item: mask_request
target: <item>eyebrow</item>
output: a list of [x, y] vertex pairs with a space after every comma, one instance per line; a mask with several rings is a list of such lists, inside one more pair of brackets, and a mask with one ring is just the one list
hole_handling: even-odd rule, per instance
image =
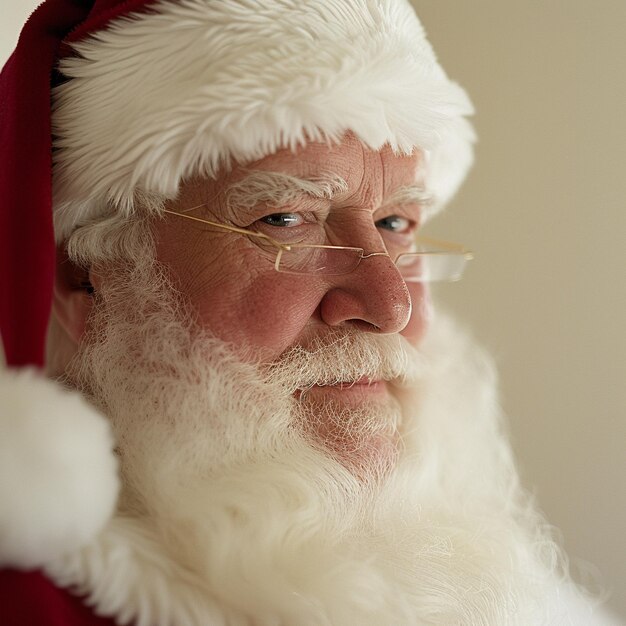
[[402, 186], [396, 189], [383, 203], [381, 208], [385, 208], [394, 206], [410, 204], [418, 204], [424, 209], [431, 207], [435, 201], [433, 195], [426, 190], [422, 185], [412, 185]]
[[323, 174], [318, 177], [307, 179], [301, 178], [280, 172], [264, 171], [254, 171], [241, 180], [231, 185], [227, 190], [225, 195], [227, 210], [250, 209], [261, 203], [277, 208], [292, 203], [304, 195], [320, 200], [332, 200], [337, 194], [348, 191], [348, 186], [345, 180], [338, 175], [328, 174]]

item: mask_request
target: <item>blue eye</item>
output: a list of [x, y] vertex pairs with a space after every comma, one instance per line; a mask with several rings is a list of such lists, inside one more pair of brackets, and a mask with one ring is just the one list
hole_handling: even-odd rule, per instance
[[302, 218], [299, 214], [287, 213], [275, 213], [261, 218], [260, 221], [271, 226], [278, 227], [291, 227], [300, 225], [302, 222]]
[[396, 215], [392, 215], [377, 221], [376, 224], [377, 227], [397, 233], [409, 233], [412, 227], [412, 221], [407, 218]]

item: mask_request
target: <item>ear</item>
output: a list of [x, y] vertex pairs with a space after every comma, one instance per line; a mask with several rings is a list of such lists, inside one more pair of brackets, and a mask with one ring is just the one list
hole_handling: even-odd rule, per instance
[[78, 344], [85, 330], [87, 319], [92, 307], [94, 289], [91, 283], [89, 271], [74, 264], [68, 257], [64, 246], [58, 246], [57, 251], [57, 259], [56, 276], [53, 297], [53, 312], [59, 324], [73, 343]]

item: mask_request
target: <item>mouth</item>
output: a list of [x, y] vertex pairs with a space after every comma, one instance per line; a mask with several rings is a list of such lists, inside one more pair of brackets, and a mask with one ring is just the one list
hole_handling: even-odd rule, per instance
[[296, 395], [297, 399], [302, 399], [305, 395], [310, 394], [314, 396], [321, 395], [327, 395], [339, 398], [346, 398], [350, 396], [363, 399], [382, 394], [387, 393], [387, 382], [383, 379], [374, 379], [367, 377], [363, 377], [356, 380], [346, 381], [341, 381], [331, 384], [315, 384], [308, 388], [298, 391]]

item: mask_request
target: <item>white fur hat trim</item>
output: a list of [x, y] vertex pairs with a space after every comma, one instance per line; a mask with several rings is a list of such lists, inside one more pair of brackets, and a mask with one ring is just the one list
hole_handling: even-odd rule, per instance
[[64, 238], [78, 225], [110, 215], [112, 204], [124, 215], [132, 214], [135, 199], [146, 194], [164, 198], [175, 198], [181, 180], [194, 174], [213, 175], [232, 160], [248, 162], [272, 153], [282, 147], [294, 147], [308, 140], [337, 140], [350, 129], [372, 150], [388, 143], [400, 153], [419, 148], [430, 153], [425, 182], [441, 206], [453, 195], [471, 164], [474, 132], [465, 118], [473, 109], [463, 89], [448, 79], [438, 62], [408, 1], [403, 0], [163, 0], [150, 6], [150, 12], [120, 17], [101, 30], [74, 45], [78, 56], [62, 59], [59, 70], [70, 79], [54, 89], [53, 101], [55, 229], [58, 240]]
[[112, 451], [113, 443], [108, 423], [77, 393], [67, 391], [31, 370], [6, 370], [0, 376], [0, 565], [27, 569], [41, 566], [62, 555], [89, 543], [112, 516], [118, 493], [117, 463]]

